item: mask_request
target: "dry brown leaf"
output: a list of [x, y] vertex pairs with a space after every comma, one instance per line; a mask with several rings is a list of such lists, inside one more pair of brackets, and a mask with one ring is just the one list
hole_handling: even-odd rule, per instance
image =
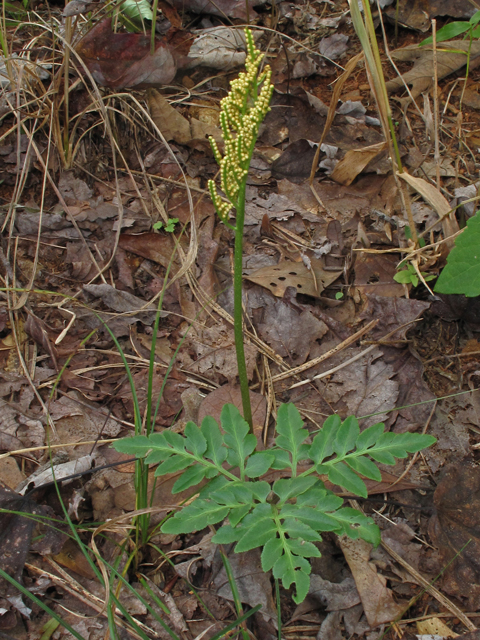
[[459, 636], [459, 634], [451, 630], [443, 621], [436, 617], [425, 620], [421, 620], [416, 622], [418, 633], [422, 635], [435, 636], [439, 636], [445, 638], [455, 637]]
[[245, 277], [247, 279], [268, 289], [277, 297], [283, 297], [287, 287], [291, 286], [296, 288], [298, 293], [309, 295], [313, 297], [319, 297], [323, 290], [335, 281], [341, 275], [343, 271], [325, 271], [322, 266], [319, 260], [311, 259], [311, 263], [313, 271], [308, 269], [303, 263], [297, 263], [286, 261], [282, 262], [277, 265], [264, 267]]
[[371, 545], [360, 539], [353, 540], [343, 535], [339, 540], [343, 552], [354, 577], [356, 586], [360, 596], [368, 623], [372, 629], [383, 623], [394, 621], [402, 612], [404, 608], [394, 600], [391, 590], [386, 587], [386, 579], [378, 573], [375, 566], [370, 560]]
[[386, 141], [366, 147], [348, 151], [343, 159], [339, 161], [330, 177], [336, 182], [345, 185], [350, 185], [357, 176], [368, 164], [372, 160], [382, 151], [387, 147]]
[[355, 285], [362, 294], [369, 294], [373, 293], [378, 296], [393, 297], [404, 297], [404, 289], [403, 285], [396, 282], [392, 279], [396, 272], [397, 258], [391, 255], [385, 254], [372, 254], [363, 252], [357, 255], [355, 263]]
[[467, 598], [467, 610], [477, 610], [480, 603], [480, 564], [479, 560], [480, 538], [480, 470], [468, 457], [448, 466], [444, 476], [437, 486], [434, 496], [434, 504], [436, 511], [429, 524], [429, 533], [435, 545], [439, 549], [441, 566], [446, 568], [443, 578], [443, 590], [451, 596]]
[[[183, 349], [178, 355], [177, 361], [186, 370], [209, 378], [221, 383], [226, 379], [230, 382], [234, 382], [238, 374], [237, 358], [233, 333], [230, 326], [225, 323], [221, 323], [208, 327], [198, 325], [191, 329], [187, 338], [188, 349]], [[252, 379], [258, 353], [257, 348], [251, 343], [245, 343], [245, 352], [247, 372], [248, 379]]]
[[52, 557], [57, 563], [75, 572], [76, 573], [89, 579], [95, 579], [95, 574], [85, 556], [85, 553], [80, 548], [77, 543], [70, 539], [67, 539], [60, 552]]
[[276, 353], [282, 357], [288, 357], [292, 364], [298, 366], [306, 361], [312, 345], [326, 334], [328, 329], [325, 323], [314, 316], [307, 308], [300, 313], [282, 300], [275, 300], [273, 304], [269, 304], [264, 308], [262, 321], [258, 326], [258, 331], [261, 338], [274, 349]]
[[[426, 46], [421, 48], [416, 44], [392, 51], [392, 57], [398, 61], [414, 61], [414, 66], [411, 70], [396, 78], [386, 83], [388, 92], [392, 92], [404, 88], [405, 83], [411, 86], [411, 93], [414, 99], [426, 92], [432, 87], [434, 74], [433, 67], [433, 51], [432, 46]], [[467, 62], [467, 53], [470, 47], [470, 65], [480, 54], [480, 42], [476, 40], [471, 41], [468, 39], [443, 42], [437, 45], [437, 68], [439, 80], [465, 66]], [[459, 50], [466, 53], [457, 53], [453, 50]]]
[[[414, 189], [434, 208], [442, 222], [442, 226], [445, 237], [449, 237], [459, 231], [458, 223], [455, 217], [455, 213], [453, 210], [450, 214], [451, 207], [446, 199], [436, 187], [423, 179], [412, 176], [405, 172], [397, 174]], [[447, 245], [452, 247], [454, 243], [452, 239]]]
[[177, 111], [159, 91], [152, 89], [147, 92], [148, 102], [148, 106], [153, 120], [160, 130], [167, 141], [173, 140], [179, 144], [193, 144], [200, 141], [205, 144], [208, 144], [208, 137], [211, 136], [218, 142], [222, 142], [221, 130], [213, 124], [206, 123], [193, 118], [189, 121]]
[[167, 268], [171, 262], [174, 246], [171, 235], [155, 233], [145, 233], [138, 235], [121, 234], [119, 242], [119, 246], [123, 249], [157, 263]]
[[[212, 416], [220, 425], [220, 417], [222, 409], [225, 404], [232, 404], [237, 407], [243, 415], [243, 411], [240, 387], [228, 384], [218, 388], [207, 396], [200, 405], [198, 419], [200, 424], [205, 416]], [[259, 445], [261, 449], [261, 437], [266, 417], [266, 401], [264, 396], [258, 393], [250, 392], [254, 432], [258, 439]]]

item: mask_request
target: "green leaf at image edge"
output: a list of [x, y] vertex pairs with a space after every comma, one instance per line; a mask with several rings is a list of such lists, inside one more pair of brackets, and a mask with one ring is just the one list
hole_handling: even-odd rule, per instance
[[468, 220], [466, 229], [455, 239], [455, 246], [450, 252], [447, 259], [447, 264], [441, 273], [434, 288], [434, 292], [446, 294], [463, 294], [468, 297], [475, 297], [480, 295], [480, 210], [476, 215]]

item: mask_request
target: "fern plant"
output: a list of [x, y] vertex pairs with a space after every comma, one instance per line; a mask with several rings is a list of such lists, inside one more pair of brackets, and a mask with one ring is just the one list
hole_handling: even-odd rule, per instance
[[[375, 462], [393, 466], [396, 459], [428, 447], [436, 441], [433, 436], [409, 433], [397, 434], [384, 432], [384, 423], [376, 424], [360, 432], [358, 420], [352, 416], [343, 421], [336, 415], [330, 416], [309, 445], [310, 435], [305, 428], [299, 412], [293, 404], [282, 404], [278, 410], [275, 446], [267, 451], [257, 451], [257, 440], [235, 406], [228, 404], [223, 407], [221, 414], [221, 429], [212, 417], [205, 417], [200, 427], [189, 421], [182, 435], [167, 430], [147, 436], [136, 436], [118, 441], [113, 445], [117, 451], [145, 459], [145, 464], [158, 464], [155, 476], [183, 471], [173, 487], [174, 494], [197, 486], [196, 498], [163, 524], [162, 532], [173, 534], [188, 534], [222, 522], [211, 541], [218, 543], [236, 543], [235, 553], [262, 547], [261, 562], [263, 571], [272, 570], [274, 577], [281, 580], [285, 588], [295, 585], [294, 601], [300, 604], [305, 598], [309, 589], [311, 568], [309, 558], [321, 556], [314, 543], [321, 541], [321, 532], [328, 531], [363, 539], [375, 545], [380, 543], [380, 531], [374, 521], [357, 510], [343, 506], [343, 499], [327, 489], [318, 476], [326, 475], [331, 483], [359, 496], [367, 497], [367, 488], [362, 476], [379, 482], [382, 476]], [[277, 476], [288, 475], [269, 482], [261, 477], [269, 471], [278, 471]]]

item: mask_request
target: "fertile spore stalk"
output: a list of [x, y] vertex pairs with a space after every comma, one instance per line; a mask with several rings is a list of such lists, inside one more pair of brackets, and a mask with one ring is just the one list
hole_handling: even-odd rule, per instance
[[[218, 194], [214, 181], [210, 180], [208, 184], [213, 203], [218, 214], [223, 223], [235, 232], [234, 265], [234, 331], [238, 370], [241, 392], [244, 417], [253, 432], [253, 425], [244, 348], [242, 303], [242, 272], [243, 238], [245, 211], [245, 195], [248, 172], [256, 142], [260, 125], [270, 109], [270, 103], [274, 88], [271, 82], [271, 69], [267, 64], [261, 73], [260, 68], [264, 54], [257, 49], [250, 31], [245, 28], [245, 33], [247, 48], [246, 71], [230, 83], [230, 92], [221, 102], [220, 122], [225, 149], [223, 157], [215, 140], [210, 136], [210, 141], [215, 158], [220, 167], [221, 188], [227, 201]], [[230, 224], [228, 218], [232, 208], [236, 210], [235, 225]]]

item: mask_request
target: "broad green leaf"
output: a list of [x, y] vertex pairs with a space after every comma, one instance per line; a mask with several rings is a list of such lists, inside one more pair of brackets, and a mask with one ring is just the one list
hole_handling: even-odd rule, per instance
[[[212, 493], [232, 482], [223, 475], [217, 475], [217, 477], [213, 477], [205, 486], [200, 489], [199, 496], [201, 499], [205, 499], [209, 498]], [[210, 472], [208, 472], [207, 477], [208, 476]]]
[[207, 443], [205, 438], [201, 432], [198, 426], [191, 422], [187, 422], [184, 431], [186, 438], [185, 444], [187, 449], [197, 456], [201, 458], [205, 452], [207, 448]]
[[381, 474], [377, 466], [368, 458], [364, 456], [359, 456], [346, 459], [346, 464], [356, 472], [362, 475], [367, 478], [380, 482], [382, 478]]
[[468, 220], [466, 229], [455, 239], [455, 246], [450, 252], [447, 259], [447, 264], [442, 271], [434, 288], [435, 292], [446, 294], [463, 294], [468, 297], [475, 297], [480, 295], [480, 210], [476, 215]]
[[307, 430], [303, 428], [303, 421], [297, 408], [292, 403], [280, 405], [277, 415], [277, 423], [276, 428], [277, 434], [276, 441], [276, 446], [284, 449], [290, 453], [292, 458], [292, 468], [295, 473], [298, 461], [305, 458], [308, 453], [308, 447], [302, 445], [307, 438], [309, 434]]
[[291, 538], [298, 538], [310, 541], [320, 541], [322, 538], [314, 529], [307, 524], [291, 517], [286, 517], [282, 525], [282, 530], [288, 533]]
[[369, 427], [362, 432], [359, 436], [356, 443], [356, 450], [361, 452], [365, 450], [375, 444], [383, 433], [385, 428], [384, 423], [378, 423]]
[[[185, 438], [179, 434], [166, 429], [160, 434], [166, 442], [168, 446], [170, 446], [174, 452], [180, 453], [185, 451]], [[152, 448], [157, 447], [155, 438], [151, 435]], [[157, 439], [160, 441], [160, 438]]]
[[324, 511], [326, 512], [333, 511], [339, 508], [343, 505], [343, 499], [336, 495], [331, 491], [327, 491], [326, 489], [314, 487], [298, 497], [296, 502], [297, 506], [310, 506], [314, 507], [320, 511]]
[[346, 535], [355, 539], [359, 537], [372, 544], [378, 546], [381, 540], [380, 529], [371, 518], [366, 516], [357, 510], [352, 508], [346, 507], [335, 512], [332, 517], [336, 519]]
[[294, 556], [290, 553], [286, 553], [279, 558], [273, 567], [273, 574], [276, 579], [281, 579], [285, 587], [288, 588], [294, 580], [294, 570], [298, 568], [302, 569], [305, 573], [310, 574], [311, 570], [311, 566], [306, 559], [300, 556]]
[[249, 504], [253, 505], [252, 493], [251, 492], [246, 484], [240, 482], [235, 484], [230, 482], [230, 483], [210, 494], [210, 498], [216, 502], [233, 507], [237, 506], [240, 504]]
[[334, 451], [339, 456], [343, 456], [354, 448], [360, 432], [358, 421], [354, 416], [350, 416], [344, 420], [337, 432], [334, 444]]
[[316, 464], [320, 464], [324, 460], [333, 454], [333, 444], [334, 444], [337, 432], [341, 424], [341, 418], [337, 415], [332, 415], [327, 418], [324, 423], [320, 432], [314, 437], [309, 453], [310, 457]]
[[272, 537], [264, 546], [262, 551], [261, 558], [262, 570], [265, 572], [270, 571], [274, 565], [281, 556], [283, 552], [283, 548], [282, 541], [277, 537]]
[[275, 482], [273, 486], [273, 490], [278, 496], [282, 502], [284, 502], [293, 497], [299, 496], [317, 483], [317, 478], [310, 476], [301, 476], [287, 479], [280, 479]]
[[238, 528], [234, 528], [230, 525], [224, 525], [218, 529], [212, 538], [212, 542], [219, 544], [230, 544], [237, 541], [241, 535], [243, 535], [242, 531]]
[[[281, 511], [281, 516], [284, 517], [290, 516], [295, 518], [312, 528], [315, 532], [322, 531], [333, 531], [338, 530], [338, 522], [328, 514], [310, 507], [301, 507], [291, 504], [286, 504]], [[340, 499], [342, 505], [344, 501]]]
[[231, 507], [228, 517], [230, 524], [235, 528], [250, 511], [253, 505], [251, 503], [235, 507]]
[[152, 447], [149, 438], [140, 435], [138, 436], [123, 438], [113, 443], [113, 447], [116, 451], [130, 455], [134, 455], [138, 458], [144, 457]]
[[247, 551], [262, 546], [268, 542], [271, 538], [276, 536], [277, 532], [276, 524], [272, 519], [271, 509], [270, 512], [270, 518], [266, 517], [247, 527], [245, 520], [241, 529], [246, 529], [244, 534], [237, 544], [235, 548], [236, 553]]
[[321, 553], [313, 543], [308, 541], [296, 539], [288, 539], [287, 543], [290, 551], [296, 555], [306, 558], [316, 557], [320, 557]]
[[[195, 464], [185, 471], [175, 483], [172, 489], [172, 494], [180, 493], [181, 492], [200, 483], [205, 477], [208, 471], [208, 468]], [[155, 475], [159, 475], [157, 472]]]
[[215, 524], [223, 520], [228, 514], [229, 508], [209, 500], [205, 500], [197, 499], [191, 504], [185, 507], [171, 518], [165, 522], [161, 529], [162, 533], [179, 534], [183, 534], [203, 530], [207, 525]]
[[471, 25], [475, 25], [479, 23], [480, 21], [480, 10], [476, 12], [475, 12], [473, 16], [471, 17], [469, 21]]
[[294, 603], [299, 604], [303, 602], [308, 594], [310, 586], [310, 579], [309, 575], [305, 572], [301, 570], [295, 570], [293, 583], [294, 582], [296, 589], [296, 593], [293, 597]]
[[368, 453], [374, 460], [382, 464], [391, 465], [395, 465], [395, 459], [389, 451], [385, 450], [374, 450], [370, 451], [369, 449]]
[[[462, 22], [453, 22], [446, 25], [440, 29], [436, 33], [436, 41], [437, 43], [455, 38], [455, 37], [468, 31], [471, 27], [471, 23], [466, 21]], [[433, 38], [432, 36], [422, 41], [419, 46], [421, 46], [433, 43]]]
[[328, 475], [330, 482], [341, 487], [354, 494], [363, 497], [368, 497], [368, 492], [365, 484], [357, 474], [353, 471], [343, 462], [340, 462], [329, 468]]
[[120, 8], [123, 14], [124, 14], [131, 19], [136, 22], [143, 20], [152, 20], [153, 16], [151, 5], [149, 4], [148, 0], [125, 0], [122, 4]]
[[192, 464], [192, 460], [193, 459], [178, 455], [173, 455], [166, 460], [158, 466], [155, 472], [155, 476], [159, 476], [177, 472], [184, 469]]
[[237, 407], [231, 404], [227, 404], [223, 406], [221, 413], [221, 425], [225, 432], [224, 439], [224, 443], [231, 450], [227, 453], [229, 464], [243, 468], [245, 459], [248, 456], [253, 452], [257, 444], [257, 439], [253, 434], [249, 434], [249, 428], [247, 423], [241, 415]]
[[407, 284], [412, 283], [412, 280], [415, 274], [412, 274], [411, 270], [405, 269], [400, 271], [399, 271], [393, 275], [393, 279], [397, 282], [401, 284]]
[[269, 483], [264, 481], [259, 481], [255, 482], [249, 482], [249, 488], [255, 498], [261, 502], [265, 502], [266, 501], [271, 490]]
[[271, 466], [272, 469], [278, 470], [282, 470], [286, 468], [291, 466], [291, 457], [288, 452], [282, 449], [273, 449], [268, 452], [274, 455], [274, 460]]
[[260, 477], [264, 474], [270, 469], [271, 465], [275, 459], [274, 455], [265, 451], [257, 453], [249, 457], [247, 464], [245, 468], [245, 473], [247, 477], [252, 478]]
[[436, 442], [436, 438], [427, 434], [419, 434], [407, 432], [400, 434], [392, 434], [396, 437], [393, 442], [395, 446], [399, 446], [411, 454], [429, 447]]
[[213, 461], [217, 466], [221, 466], [226, 459], [227, 451], [223, 444], [223, 438], [217, 423], [211, 416], [207, 416], [202, 420], [201, 431], [202, 435], [205, 437], [207, 444], [207, 449], [204, 455], [207, 458]]

